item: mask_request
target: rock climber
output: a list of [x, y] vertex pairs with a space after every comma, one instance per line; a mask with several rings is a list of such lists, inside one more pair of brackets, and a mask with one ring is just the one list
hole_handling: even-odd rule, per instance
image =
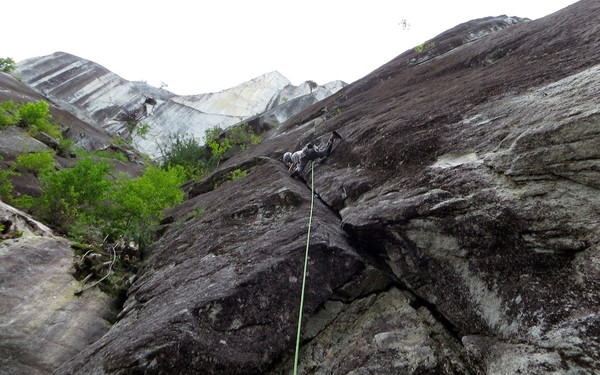
[[291, 177], [297, 177], [303, 180], [302, 173], [310, 161], [329, 156], [335, 139], [341, 139], [341, 136], [334, 130], [327, 143], [323, 149], [320, 149], [309, 142], [303, 149], [292, 153], [287, 151], [283, 156], [283, 162], [290, 168], [287, 170], [291, 172]]

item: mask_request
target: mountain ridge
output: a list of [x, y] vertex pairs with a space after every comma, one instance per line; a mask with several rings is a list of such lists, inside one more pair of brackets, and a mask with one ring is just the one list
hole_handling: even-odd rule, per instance
[[[58, 52], [53, 54], [24, 60], [18, 63], [16, 72], [23, 81], [49, 99], [89, 122], [114, 134], [132, 137], [134, 147], [155, 159], [160, 156], [160, 145], [166, 144], [174, 133], [190, 134], [202, 143], [206, 130], [216, 127], [225, 128], [284, 103], [280, 93], [286, 92], [286, 101], [300, 98], [304, 96], [313, 97], [312, 103], [330, 95], [346, 85], [339, 80], [312, 89], [306, 84], [292, 86], [289, 80], [277, 72], [266, 73], [231, 88], [212, 93], [180, 96], [163, 89], [153, 87], [142, 82], [127, 81], [98, 64], [64, 52]], [[131, 121], [142, 122], [149, 125], [149, 130], [145, 135], [130, 134], [128, 125]], [[286, 118], [277, 117], [277, 122], [283, 122]]]

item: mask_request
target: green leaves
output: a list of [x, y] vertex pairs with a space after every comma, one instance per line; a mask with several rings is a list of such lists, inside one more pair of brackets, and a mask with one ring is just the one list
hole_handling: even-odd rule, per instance
[[11, 100], [0, 103], [0, 129], [14, 125], [18, 125], [28, 129], [32, 135], [43, 132], [59, 140], [63, 139], [60, 127], [56, 124], [52, 122], [52, 116], [49, 111], [49, 107], [47, 103], [42, 100], [35, 102], [29, 102], [21, 104], [16, 104]]
[[[18, 174], [10, 169], [4, 170], [0, 169], [0, 199], [10, 201], [13, 191], [13, 185], [9, 177]], [[2, 158], [0, 155], [0, 161]]]
[[206, 147], [200, 144], [193, 136], [177, 133], [171, 135], [167, 146], [161, 149], [162, 168], [167, 169], [173, 166], [180, 166], [185, 169], [186, 179], [198, 180], [206, 174], [209, 169], [206, 161], [210, 156], [210, 150]]
[[173, 206], [182, 202], [184, 195], [180, 188], [185, 180], [185, 173], [184, 168], [180, 166], [166, 169], [151, 166], [147, 168], [145, 174], [133, 180], [127, 176], [121, 176], [117, 181], [110, 195], [106, 211], [99, 214], [108, 224], [104, 232], [114, 237], [136, 242], [144, 249], [154, 241], [152, 228], [157, 225], [163, 217], [163, 212], [165, 208]]
[[38, 202], [40, 214], [46, 221], [66, 231], [78, 218], [81, 211], [95, 211], [106, 197], [113, 184], [107, 177], [111, 165], [104, 161], [97, 162], [86, 156], [72, 168], [64, 169], [59, 172], [41, 175], [40, 179], [43, 189]]
[[35, 152], [22, 154], [17, 157], [13, 166], [17, 170], [23, 172], [27, 171], [32, 173], [37, 176], [54, 170], [55, 166], [54, 153], [53, 151], [37, 151]]
[[148, 167], [143, 176], [136, 179], [131, 179], [127, 177], [122, 177], [117, 181], [116, 186], [111, 196], [111, 199], [120, 212], [121, 216], [132, 219], [138, 219], [145, 220], [154, 218], [158, 220], [162, 218], [162, 212], [166, 207], [173, 206], [183, 201], [184, 194], [179, 188], [185, 181], [185, 176], [184, 169], [179, 166], [165, 170], [155, 167]]
[[0, 70], [6, 73], [9, 73], [16, 69], [16, 63], [12, 58], [8, 57], [4, 58], [0, 58]]
[[152, 228], [158, 224], [162, 218], [164, 209], [182, 202], [184, 195], [180, 188], [185, 179], [184, 167], [169, 168], [165, 170], [157, 167], [148, 167], [143, 175], [135, 179], [123, 174], [116, 180], [110, 176], [111, 168], [110, 164], [104, 160], [98, 161], [87, 156], [73, 167], [42, 176], [43, 192], [37, 203], [37, 208], [46, 221], [68, 233], [80, 241], [102, 241], [106, 238], [111, 241], [121, 240], [137, 242], [142, 248], [147, 246], [153, 241]]
[[0, 102], [0, 129], [10, 126], [16, 125], [19, 120], [17, 114], [18, 106], [11, 100], [3, 102]]
[[52, 115], [49, 112], [49, 106], [45, 101], [41, 100], [37, 102], [28, 102], [21, 105], [18, 110], [19, 124], [28, 128], [34, 135], [39, 132], [43, 132], [58, 139], [62, 139], [62, 133], [58, 126], [51, 122]]

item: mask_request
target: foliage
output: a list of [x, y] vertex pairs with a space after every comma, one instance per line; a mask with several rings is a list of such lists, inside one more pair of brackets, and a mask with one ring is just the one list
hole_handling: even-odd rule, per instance
[[191, 179], [198, 180], [208, 172], [207, 160], [210, 158], [210, 150], [206, 147], [202, 145], [192, 136], [179, 133], [175, 133], [170, 135], [167, 146], [161, 149], [162, 168], [167, 169], [173, 166], [180, 166], [184, 168], [187, 179]]
[[214, 128], [207, 129], [205, 133], [205, 142], [211, 150], [212, 159], [217, 161], [217, 164], [223, 157], [224, 153], [228, 151], [232, 147], [231, 140], [225, 137], [221, 137], [222, 129], [218, 127], [212, 127]]
[[0, 58], [0, 70], [6, 73], [9, 73], [16, 69], [16, 63], [12, 58], [8, 57], [4, 58]]
[[435, 45], [435, 41], [429, 41], [415, 47], [415, 51], [420, 54], [420, 53], [424, 53], [423, 52], [434, 48], [436, 44]]
[[77, 151], [74, 140], [64, 138], [59, 140], [59, 145], [57, 151], [57, 155], [68, 157], [66, 156], [76, 155]]
[[119, 216], [129, 221], [134, 218], [138, 217], [143, 220], [154, 217], [158, 218], [162, 218], [162, 212], [164, 208], [180, 203], [183, 199], [183, 193], [179, 188], [184, 181], [184, 171], [182, 167], [175, 167], [165, 170], [155, 167], [149, 166], [141, 177], [134, 179], [125, 176], [121, 176], [116, 183], [117, 187], [111, 195], [111, 199], [120, 212]]
[[18, 110], [20, 119], [23, 124], [28, 125], [35, 126], [37, 122], [44, 121], [49, 121], [51, 118], [48, 105], [45, 101], [41, 100], [37, 102], [30, 102], [24, 103], [20, 105]]
[[32, 196], [25, 194], [24, 193], [21, 197], [15, 198], [10, 199], [10, 204], [20, 209], [31, 209], [35, 203], [34, 199]]
[[233, 127], [228, 131], [227, 138], [233, 144], [238, 146], [242, 149], [245, 149], [249, 145], [253, 145], [257, 144], [261, 142], [261, 137], [255, 134], [251, 126], [246, 122], [239, 126]]
[[36, 207], [41, 217], [51, 224], [65, 231], [77, 220], [81, 212], [85, 211], [89, 212], [97, 209], [106, 197], [113, 183], [107, 179], [111, 164], [105, 161], [95, 161], [86, 156], [72, 168], [64, 169], [55, 173], [41, 175], [42, 191]]
[[216, 169], [227, 152], [231, 152], [235, 148], [240, 149], [244, 149], [249, 145], [260, 143], [261, 137], [255, 134], [252, 128], [247, 122], [239, 126], [233, 127], [225, 131], [217, 127], [210, 128], [205, 131], [204, 145], [202, 145], [191, 135], [186, 135], [178, 133], [172, 134], [166, 146], [161, 149], [162, 168], [166, 168], [178, 165], [184, 167], [187, 179], [192, 179], [198, 181], [208, 173]]
[[20, 154], [15, 161], [13, 168], [22, 172], [30, 172], [37, 176], [55, 169], [54, 151], [36, 151], [36, 152]]
[[27, 127], [32, 133], [34, 135], [39, 132], [43, 132], [58, 139], [62, 139], [62, 133], [57, 125], [51, 121], [52, 116], [49, 112], [49, 106], [45, 101], [41, 100], [37, 102], [28, 102], [19, 106], [18, 111], [19, 124], [22, 126]]
[[219, 162], [223, 158], [225, 153], [236, 146], [243, 150], [249, 145], [252, 145], [260, 143], [261, 137], [255, 134], [252, 128], [247, 122], [239, 126], [232, 127], [225, 132], [221, 129], [217, 127], [207, 129], [205, 136], [205, 142], [210, 147], [213, 161]]
[[17, 115], [18, 106], [11, 100], [3, 102], [0, 102], [0, 129], [10, 126], [16, 125], [19, 120]]
[[43, 132], [62, 141], [62, 133], [58, 125], [52, 122], [52, 116], [49, 112], [49, 106], [45, 101], [41, 100], [37, 102], [29, 102], [21, 104], [16, 104], [11, 100], [0, 103], [0, 128], [3, 128], [14, 125], [19, 125], [28, 128], [33, 136], [39, 132]]
[[110, 194], [108, 203], [104, 210], [100, 210], [99, 218], [108, 224], [103, 227], [104, 234], [110, 236], [113, 240], [122, 239], [137, 242], [143, 249], [153, 241], [151, 227], [158, 225], [163, 216], [163, 209], [181, 203], [184, 195], [180, 188], [181, 184], [185, 181], [185, 172], [183, 167], [179, 166], [174, 168], [163, 169], [156, 167], [148, 167], [143, 175], [136, 179], [132, 179], [124, 175], [117, 180], [115, 187]]
[[183, 199], [183, 193], [180, 188], [185, 179], [184, 167], [176, 167], [164, 169], [156, 167], [148, 167], [143, 175], [135, 179], [123, 174], [115, 180], [110, 177], [111, 168], [109, 162], [102, 160], [95, 160], [87, 155], [73, 167], [52, 173], [43, 174], [40, 179], [43, 187], [40, 198], [36, 200], [33, 208], [47, 222], [81, 241], [102, 241], [106, 238], [110, 241], [134, 241], [142, 247], [149, 245], [153, 239], [151, 229], [159, 223], [165, 208], [180, 203]]
[[230, 173], [230, 180], [234, 181], [246, 176], [247, 175], [247, 171], [246, 170], [236, 169]]
[[150, 125], [146, 123], [141, 122], [137, 120], [131, 120], [127, 121], [127, 127], [128, 131], [131, 135], [135, 134], [139, 136], [143, 139], [145, 139], [145, 136], [149, 133], [150, 127]]
[[126, 156], [121, 152], [116, 151], [107, 149], [103, 150], [98, 150], [91, 153], [93, 155], [101, 158], [110, 159], [115, 159], [123, 162], [127, 162], [128, 160]]
[[318, 85], [315, 81], [310, 80], [306, 82], [309, 86], [310, 92], [312, 93], [314, 89], [318, 87]]
[[12, 170], [0, 170], [0, 199], [4, 201], [8, 201], [11, 199], [13, 192], [13, 185], [9, 177], [17, 174]]
[[142, 138], [143, 139], [145, 139], [146, 135], [148, 135], [150, 129], [150, 125], [146, 123], [140, 123], [136, 130], [136, 134]]

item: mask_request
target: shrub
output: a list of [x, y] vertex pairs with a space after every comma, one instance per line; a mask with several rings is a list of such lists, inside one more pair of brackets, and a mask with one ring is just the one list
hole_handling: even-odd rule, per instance
[[222, 129], [218, 127], [212, 127], [214, 128], [207, 129], [205, 133], [205, 142], [211, 150], [211, 160], [216, 166], [222, 160], [224, 153], [228, 151], [232, 146], [231, 140], [225, 137], [221, 137]]
[[91, 153], [93, 155], [102, 158], [120, 160], [118, 161], [126, 162], [128, 161], [127, 157], [121, 152], [107, 149], [103, 150], [98, 150]]
[[64, 138], [59, 140], [59, 145], [57, 150], [57, 154], [61, 156], [66, 157], [72, 156], [77, 154], [78, 150], [78, 148], [73, 140]]
[[136, 242], [142, 248], [148, 246], [153, 240], [152, 227], [157, 225], [163, 217], [163, 210], [168, 207], [173, 206], [183, 201], [184, 194], [180, 187], [185, 180], [185, 172], [183, 167], [179, 166], [166, 169], [154, 167], [148, 167], [143, 175], [135, 179], [122, 175], [117, 181], [114, 189], [109, 196], [109, 203], [105, 210], [101, 210], [97, 216], [104, 224], [104, 233], [114, 240], [119, 239]]
[[42, 192], [37, 205], [40, 216], [49, 223], [65, 231], [74, 224], [81, 212], [89, 212], [97, 209], [101, 202], [106, 199], [109, 189], [115, 184], [106, 178], [111, 167], [109, 163], [104, 161], [97, 162], [87, 157], [80, 161], [72, 168], [64, 169], [58, 172], [41, 175]]
[[17, 114], [18, 106], [11, 100], [3, 102], [0, 102], [0, 129], [10, 126], [16, 125], [19, 121]]
[[19, 106], [19, 116], [21, 121], [23, 125], [35, 126], [37, 122], [44, 121], [49, 121], [51, 118], [48, 105], [45, 101], [41, 100], [37, 102], [28, 102], [23, 104]]
[[37, 176], [51, 171], [55, 169], [55, 161], [53, 156], [55, 152], [51, 151], [37, 151], [35, 152], [22, 154], [17, 157], [13, 166], [16, 170], [20, 170], [22, 172], [30, 172]]
[[34, 135], [39, 132], [43, 132], [58, 139], [62, 139], [62, 133], [57, 125], [51, 122], [52, 115], [50, 114], [48, 105], [45, 101], [41, 100], [37, 102], [28, 102], [20, 105], [18, 109], [19, 123], [20, 125], [28, 128], [32, 133]]
[[16, 69], [16, 65], [15, 61], [11, 58], [9, 57], [5, 57], [7, 58], [0, 58], [0, 70], [6, 73], [9, 73]]
[[140, 123], [136, 130], [136, 134], [142, 138], [144, 140], [149, 133], [150, 129], [150, 125], [146, 123]]
[[207, 129], [205, 136], [205, 142], [210, 148], [212, 155], [209, 164], [212, 166], [216, 167], [223, 158], [225, 153], [230, 150], [233, 146], [237, 146], [243, 150], [249, 145], [252, 145], [260, 143], [261, 137], [255, 134], [252, 128], [248, 123], [243, 123], [245, 124], [230, 128], [225, 132], [221, 129], [217, 127], [211, 129]]
[[161, 157], [163, 170], [176, 166], [182, 166], [185, 170], [186, 178], [191, 179], [198, 180], [208, 172], [207, 162], [210, 157], [210, 151], [206, 146], [202, 145], [192, 136], [179, 133], [170, 134], [169, 140], [166, 147], [161, 148]]
[[230, 180], [234, 181], [246, 176], [247, 175], [247, 171], [239, 169], [236, 169], [230, 173]]
[[210, 128], [206, 130], [204, 139], [205, 145], [200, 145], [192, 135], [173, 134], [165, 147], [161, 148], [162, 160], [162, 167], [166, 168], [178, 165], [183, 166], [186, 172], [186, 177], [189, 179], [199, 180], [208, 173], [216, 169], [226, 153], [235, 146], [242, 150], [249, 145], [261, 142], [261, 137], [255, 134], [252, 128], [247, 122], [239, 126], [233, 127], [225, 131], [217, 127]]
[[227, 137], [231, 143], [237, 145], [243, 150], [249, 145], [254, 145], [260, 143], [261, 137], [255, 134], [253, 128], [247, 123], [229, 129]]
[[20, 209], [27, 210], [31, 209], [35, 203], [35, 201], [33, 197], [29, 195], [25, 194], [22, 195], [22, 196], [18, 198], [14, 198], [10, 199], [11, 206], [12, 205]]
[[415, 47], [415, 51], [420, 54], [426, 51], [433, 49], [436, 46], [435, 41], [429, 41]]
[[10, 169], [8, 170], [0, 170], [0, 199], [6, 202], [8, 202], [11, 200], [13, 192], [13, 185], [9, 177], [18, 174]]

